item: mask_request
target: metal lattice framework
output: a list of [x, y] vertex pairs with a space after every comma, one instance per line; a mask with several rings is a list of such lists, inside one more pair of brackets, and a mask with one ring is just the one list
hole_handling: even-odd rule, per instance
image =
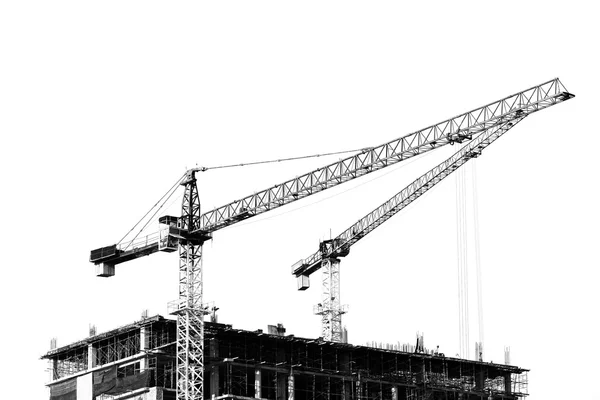
[[568, 99], [572, 96], [566, 90], [557, 78], [550, 81], [439, 123], [373, 148], [364, 151], [252, 195], [245, 197], [203, 214], [200, 221], [201, 231], [212, 232], [233, 224], [241, 220], [273, 209], [361, 176], [445, 145], [470, 139], [475, 135], [489, 129], [520, 118]]
[[342, 342], [343, 336], [342, 317], [347, 311], [346, 306], [341, 306], [340, 291], [340, 260], [334, 257], [322, 259], [321, 266], [323, 270], [322, 289], [322, 302], [314, 307], [314, 312], [322, 317], [322, 336], [325, 341]]
[[102, 340], [93, 345], [96, 353], [94, 357], [94, 365], [99, 365], [117, 361], [118, 360], [135, 355], [140, 352], [140, 337], [139, 332], [129, 332], [114, 337], [114, 338]]
[[480, 134], [472, 141], [446, 160], [418, 178], [387, 201], [349, 227], [334, 239], [326, 242], [326, 246], [300, 262], [295, 264], [293, 272], [296, 276], [307, 276], [322, 267], [322, 261], [332, 257], [339, 257], [347, 255], [350, 247], [425, 193], [471, 159], [479, 156], [484, 149], [523, 119], [525, 115], [520, 118], [507, 122], [502, 125], [494, 127]]
[[53, 379], [59, 379], [63, 377], [71, 375], [80, 371], [85, 371], [88, 367], [88, 348], [81, 348], [79, 349], [73, 349], [64, 353], [57, 357], [54, 364], [50, 363]]
[[[204, 329], [202, 301], [203, 294], [202, 265], [202, 243], [188, 238], [179, 241], [179, 303], [177, 313], [177, 400], [202, 400], [204, 383], [203, 377], [204, 365], [203, 349], [204, 335]], [[183, 184], [185, 189], [182, 205], [182, 216], [179, 220], [179, 227], [184, 232], [189, 232], [198, 227], [200, 212], [200, 204], [194, 171], [189, 171]]]
[[[481, 132], [519, 120], [525, 116], [573, 97], [562, 85], [558, 79], [554, 79], [495, 102], [384, 144], [364, 151], [280, 184], [228, 204], [201, 215], [195, 175], [200, 169], [190, 169], [181, 183], [185, 188], [181, 217], [177, 219], [177, 227], [169, 228], [169, 237], [177, 241], [179, 252], [179, 298], [176, 305], [177, 322], [177, 372], [178, 382], [177, 399], [182, 400], [203, 399], [203, 319], [204, 311], [202, 303], [202, 244], [215, 231], [262, 213], [303, 198], [442, 146], [471, 139]], [[98, 276], [113, 276], [114, 265], [159, 251], [159, 235], [153, 234], [138, 241], [109, 246], [91, 251], [90, 260], [100, 267]]]

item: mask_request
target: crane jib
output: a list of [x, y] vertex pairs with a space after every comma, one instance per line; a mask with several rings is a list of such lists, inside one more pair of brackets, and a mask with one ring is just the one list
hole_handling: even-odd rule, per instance
[[[390, 199], [362, 218], [335, 238], [327, 241], [332, 245], [325, 246], [321, 245], [318, 251], [310, 256], [295, 263], [292, 267], [292, 274], [298, 277], [298, 290], [306, 290], [309, 286], [309, 276], [321, 268], [323, 260], [333, 257], [342, 257], [348, 254], [350, 247], [418, 198], [423, 194], [471, 159], [478, 157], [484, 149], [513, 127], [529, 114], [519, 112], [519, 117], [489, 129], [479, 134], [476, 138], [446, 160], [418, 178]], [[564, 99], [573, 98], [572, 94], [567, 94]]]
[[573, 96], [565, 90], [559, 80], [555, 79], [503, 99], [386, 143], [363, 151], [321, 168], [230, 203], [203, 214], [200, 220], [200, 231], [213, 232], [238, 222], [241, 218], [245, 219], [263, 213], [337, 185], [448, 144], [461, 143], [486, 130], [545, 108], [566, 100]]

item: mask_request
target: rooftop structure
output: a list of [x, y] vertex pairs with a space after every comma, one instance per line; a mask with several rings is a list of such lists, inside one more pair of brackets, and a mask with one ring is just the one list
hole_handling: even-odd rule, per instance
[[[267, 332], [234, 329], [231, 325], [205, 322], [205, 399], [340, 400], [394, 400], [449, 399], [453, 400], [486, 399], [520, 399], [527, 396], [527, 370], [514, 366], [447, 357], [439, 352], [426, 350], [421, 342], [414, 346], [360, 346], [285, 335], [283, 325], [269, 326]], [[50, 400], [104, 400], [131, 399], [142, 400], [175, 399], [177, 382], [176, 365], [176, 321], [156, 315], [104, 333], [94, 335], [69, 345], [53, 349], [41, 358], [49, 360], [51, 373]]]

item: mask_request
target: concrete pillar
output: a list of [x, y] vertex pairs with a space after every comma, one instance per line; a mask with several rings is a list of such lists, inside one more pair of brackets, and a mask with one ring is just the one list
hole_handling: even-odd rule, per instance
[[[214, 398], [220, 395], [219, 390], [219, 382], [220, 378], [219, 373], [219, 366], [211, 366], [210, 371], [210, 379], [209, 386], [211, 398], [215, 399]], [[210, 358], [216, 359], [219, 354], [218, 347], [218, 343], [217, 339], [212, 338], [214, 339], [210, 339], [208, 347], [208, 354]]]
[[256, 368], [255, 371], [255, 398], [261, 398], [261, 376], [262, 376], [260, 368]]
[[511, 378], [511, 374], [510, 373], [506, 373], [504, 376], [504, 380], [505, 392], [507, 394], [511, 394], [512, 392]]
[[51, 363], [52, 365], [51, 372], [51, 380], [55, 380], [59, 378], [58, 371], [58, 360], [56, 359], [52, 359]]
[[[146, 351], [148, 346], [147, 333], [147, 328], [145, 327], [141, 327], [140, 330], [140, 352], [142, 352]], [[141, 359], [140, 360], [140, 370], [142, 371], [146, 369], [147, 365], [147, 358], [145, 357]]]
[[287, 385], [287, 396], [288, 400], [294, 400], [295, 396], [294, 378], [293, 374], [290, 374], [288, 378]]
[[348, 381], [346, 379], [343, 383], [343, 388], [342, 399], [345, 400], [351, 400], [352, 398], [352, 381]]
[[143, 352], [143, 350], [148, 350], [148, 341], [149, 343], [148, 337], [149, 333], [146, 326], [140, 328], [140, 348]]
[[147, 397], [148, 399], [163, 400], [163, 388], [159, 387], [151, 387], [149, 389]]
[[480, 370], [475, 372], [475, 387], [477, 390], [481, 390], [484, 388], [485, 380], [485, 372], [481, 366]]
[[276, 376], [276, 399], [279, 400], [286, 400], [287, 396], [287, 392], [288, 376], [284, 374], [279, 374], [279, 372]]
[[340, 351], [338, 354], [339, 363], [338, 368], [341, 371], [347, 372], [350, 371], [351, 373], [351, 367], [349, 353]]
[[89, 345], [88, 343], [87, 362], [87, 369], [90, 369], [96, 366], [96, 359], [97, 349], [94, 348], [92, 343], [90, 343]]
[[416, 376], [416, 383], [418, 384], [422, 384], [424, 381], [426, 377], [426, 374], [425, 363], [423, 359], [419, 360], [416, 361], [421, 363], [422, 364], [418, 366], [420, 371]]
[[210, 390], [211, 398], [215, 399], [214, 398], [220, 395], [219, 392], [219, 371], [218, 366], [213, 366], [211, 367], [210, 376]]
[[77, 377], [76, 380], [76, 400], [94, 400], [93, 389], [93, 372], [88, 373]]

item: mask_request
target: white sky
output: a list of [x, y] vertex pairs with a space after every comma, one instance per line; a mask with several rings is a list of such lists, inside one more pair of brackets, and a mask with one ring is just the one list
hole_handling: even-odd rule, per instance
[[[600, 399], [600, 389], [594, 386], [598, 356], [598, 232], [597, 148], [600, 143], [595, 118], [598, 111], [598, 12], [592, 2], [506, 1], [497, 6], [481, 2], [304, 2], [9, 1], [0, 3], [0, 96], [2, 248], [1, 308], [2, 377], [4, 398], [26, 393], [26, 398], [46, 398], [47, 364], [38, 358], [48, 351], [50, 339], [57, 336], [59, 346], [85, 337], [91, 322], [102, 332], [138, 319], [143, 308], [166, 316], [166, 303], [177, 296], [177, 257], [173, 254], [157, 254], [118, 267], [114, 279], [96, 278], [88, 251], [118, 241], [188, 167], [217, 165], [374, 146], [558, 76], [576, 98], [529, 117], [477, 159], [487, 361], [503, 362], [503, 345], [512, 347], [512, 363], [529, 369], [531, 400], [562, 397]], [[341, 231], [447, 155], [440, 151], [366, 184], [383, 171], [216, 233], [205, 247], [205, 298], [221, 307], [219, 321], [252, 330], [282, 321], [290, 334], [319, 337], [319, 318], [312, 315], [312, 306], [320, 301], [316, 275], [308, 292], [297, 292], [289, 266], [317, 250], [318, 240]], [[353, 345], [372, 341], [414, 343], [415, 331], [425, 332], [425, 344], [454, 356], [458, 351], [457, 269], [454, 177], [449, 179], [357, 244], [342, 262], [342, 299], [352, 310], [344, 319]], [[337, 158], [208, 172], [198, 175], [203, 209], [207, 210], [320, 166]], [[471, 343], [477, 339], [476, 304], [471, 305]]]

